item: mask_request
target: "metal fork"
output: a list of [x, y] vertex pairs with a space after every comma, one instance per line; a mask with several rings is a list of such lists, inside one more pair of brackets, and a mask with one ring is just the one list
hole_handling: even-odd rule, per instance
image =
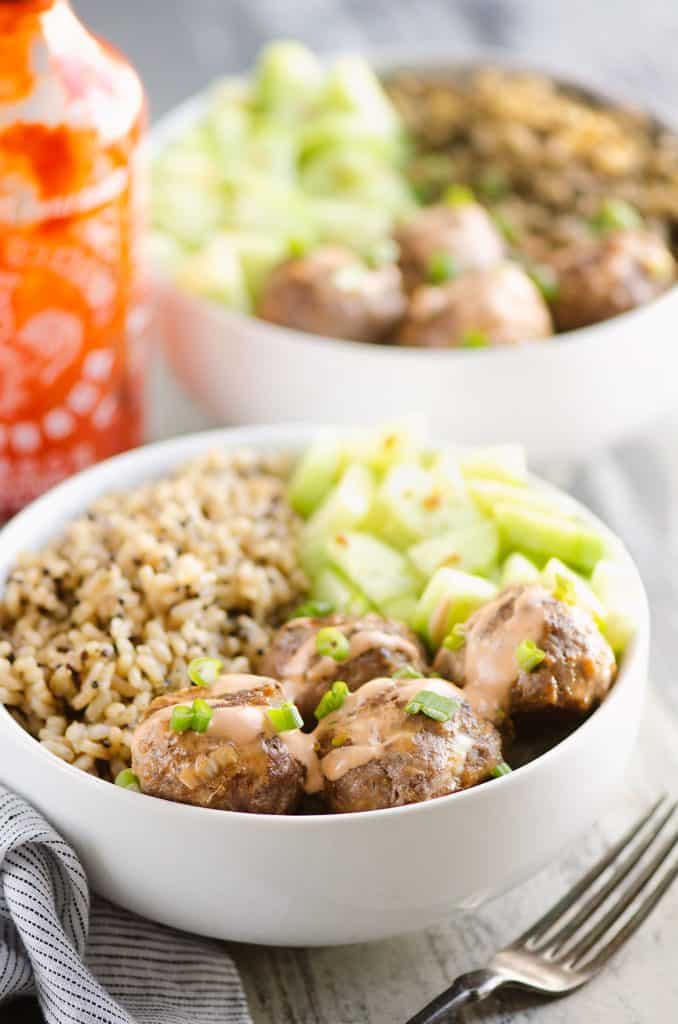
[[665, 863], [678, 845], [678, 830], [674, 828], [666, 838], [666, 829], [678, 806], [678, 801], [669, 801], [664, 794], [622, 838], [556, 905], [514, 942], [497, 953], [487, 968], [462, 975], [445, 991], [409, 1020], [406, 1024], [437, 1024], [465, 1005], [482, 1000], [502, 986], [518, 987], [547, 996], [562, 995], [575, 990], [594, 977], [645, 920], [678, 875], [678, 860]]

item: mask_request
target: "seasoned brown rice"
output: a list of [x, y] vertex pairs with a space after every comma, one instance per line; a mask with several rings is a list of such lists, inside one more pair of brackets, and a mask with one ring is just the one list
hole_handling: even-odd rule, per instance
[[278, 456], [264, 457], [245, 451], [226, 454], [217, 450], [188, 464], [171, 477], [98, 500], [86, 516], [73, 522], [61, 537], [37, 553], [22, 554], [0, 597], [0, 701], [9, 706], [14, 717], [56, 755], [91, 773], [111, 778], [130, 763], [130, 735], [141, 713], [156, 695], [187, 685], [187, 664], [194, 656], [220, 656], [229, 671], [248, 671], [252, 655], [267, 643], [270, 630], [307, 588], [296, 558], [299, 521], [286, 502], [284, 480], [288, 461]]

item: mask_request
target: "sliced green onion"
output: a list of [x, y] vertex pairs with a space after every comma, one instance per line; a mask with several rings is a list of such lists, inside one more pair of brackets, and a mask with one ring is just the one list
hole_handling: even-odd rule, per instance
[[621, 198], [609, 197], [602, 202], [597, 212], [590, 220], [591, 227], [596, 231], [603, 233], [609, 231], [627, 228], [636, 228], [641, 226], [642, 220], [637, 210], [629, 203]]
[[345, 745], [349, 738], [346, 733], [337, 733], [331, 740], [332, 747], [337, 748]]
[[542, 295], [545, 300], [549, 303], [555, 302], [559, 295], [559, 283], [555, 271], [546, 265], [542, 264], [532, 264], [526, 268], [530, 277]]
[[507, 196], [511, 190], [511, 181], [504, 172], [497, 168], [489, 168], [483, 174], [478, 183], [478, 189], [483, 197], [490, 202], [495, 202]]
[[115, 779], [115, 785], [137, 792], [141, 792], [141, 788], [139, 778], [131, 769], [127, 768], [119, 772]]
[[280, 733], [295, 730], [299, 728], [303, 725], [303, 719], [297, 707], [290, 700], [279, 707], [275, 708], [268, 708], [267, 714], [276, 731]]
[[508, 243], [512, 246], [517, 245], [520, 240], [520, 232], [505, 215], [496, 210], [492, 212], [492, 217], [498, 229]]
[[308, 251], [310, 247], [309, 239], [300, 236], [296, 237], [291, 237], [288, 242], [288, 251], [290, 258], [296, 259], [304, 257]]
[[525, 640], [520, 643], [516, 650], [516, 660], [522, 671], [530, 672], [540, 664], [542, 663], [546, 656], [545, 652], [536, 646], [534, 642], [530, 640]]
[[466, 644], [466, 632], [465, 627], [462, 623], [458, 623], [453, 626], [451, 631], [447, 636], [443, 642], [443, 647], [449, 650], [455, 651], [460, 649]]
[[447, 204], [453, 206], [460, 206], [469, 204], [475, 202], [475, 196], [473, 190], [468, 186], [461, 184], [451, 184], [445, 191], [443, 195], [443, 201]]
[[459, 702], [451, 698], [426, 690], [422, 690], [404, 707], [407, 714], [414, 715], [421, 713], [438, 722], [445, 722], [452, 718], [459, 706]]
[[412, 664], [406, 663], [395, 670], [392, 674], [392, 679], [415, 679], [422, 678], [422, 673], [415, 668]]
[[290, 616], [290, 620], [301, 618], [319, 618], [332, 614], [334, 608], [329, 602], [323, 601], [310, 600], [301, 604]]
[[492, 768], [491, 773], [493, 777], [498, 778], [510, 774], [512, 771], [511, 767], [505, 762], [503, 761], [497, 764]]
[[317, 706], [314, 712], [315, 718], [319, 721], [327, 715], [341, 707], [350, 691], [348, 685], [343, 681], [335, 681], [330, 689], [326, 691]]
[[182, 704], [173, 706], [170, 724], [170, 728], [175, 732], [182, 733], [191, 729], [193, 721], [193, 713], [192, 708]]
[[577, 603], [577, 593], [575, 584], [573, 580], [561, 573], [556, 573], [553, 590], [553, 595], [556, 599], [565, 603], [573, 605]]
[[200, 733], [206, 732], [209, 726], [213, 716], [213, 708], [205, 701], [199, 698], [193, 701], [192, 708], [192, 727], [193, 731]]
[[489, 340], [486, 333], [477, 329], [470, 329], [463, 334], [462, 341], [462, 347], [469, 348], [484, 348], [489, 346]]
[[188, 674], [191, 681], [194, 685], [202, 687], [212, 685], [218, 677], [223, 667], [223, 663], [220, 658], [212, 657], [200, 657], [192, 660], [188, 666]]
[[458, 266], [452, 255], [442, 250], [432, 254], [428, 262], [427, 269], [427, 279], [430, 284], [435, 285], [440, 285], [452, 279], [458, 275]]
[[335, 627], [326, 627], [318, 631], [316, 638], [316, 648], [318, 655], [331, 657], [338, 662], [344, 661], [349, 657], [350, 648], [349, 641], [339, 629]]

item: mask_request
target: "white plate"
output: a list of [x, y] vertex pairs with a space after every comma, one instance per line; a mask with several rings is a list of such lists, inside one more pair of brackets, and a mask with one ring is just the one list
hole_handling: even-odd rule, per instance
[[[64, 763], [35, 741], [0, 707], [0, 780], [38, 807], [78, 850], [94, 888], [106, 897], [138, 913], [176, 927], [225, 939], [275, 945], [324, 945], [372, 940], [427, 926], [502, 893], [551, 862], [592, 823], [619, 782], [636, 737], [647, 674], [649, 620], [644, 588], [628, 553], [621, 552], [630, 574], [639, 632], [625, 655], [615, 687], [601, 706], [559, 746], [510, 775], [456, 795], [402, 808], [337, 816], [280, 817], [216, 811], [175, 804], [125, 791]], [[152, 445], [109, 460], [67, 481], [28, 507], [0, 532], [0, 582], [5, 578], [20, 551], [39, 548], [102, 494], [135, 486], [165, 473], [211, 446], [299, 449], [314, 435], [313, 427], [262, 428], [206, 433]]]

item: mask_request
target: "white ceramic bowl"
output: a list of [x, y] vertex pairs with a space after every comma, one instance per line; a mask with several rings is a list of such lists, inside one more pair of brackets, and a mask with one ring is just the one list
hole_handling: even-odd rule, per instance
[[[216, 811], [175, 804], [129, 792], [92, 777], [52, 756], [0, 708], [0, 780], [38, 807], [78, 850], [95, 891], [134, 911], [176, 927], [225, 939], [265, 944], [322, 945], [372, 940], [424, 927], [503, 892], [546, 865], [593, 822], [620, 779], [637, 734], [646, 677], [649, 629], [647, 605], [642, 584], [628, 554], [622, 554], [630, 570], [639, 631], [625, 657], [615, 686], [600, 708], [562, 743], [510, 775], [453, 796], [396, 809], [337, 816], [280, 817]], [[19, 550], [39, 548], [102, 493], [133, 487], [169, 471], [186, 459], [214, 445], [299, 449], [314, 433], [310, 427], [262, 428], [200, 434], [143, 448], [113, 459], [72, 478], [27, 508], [0, 532], [0, 582], [5, 578]]]
[[[678, 286], [637, 310], [587, 328], [562, 334], [544, 344], [528, 344], [508, 350], [422, 350], [347, 342], [279, 327], [186, 293], [167, 280], [157, 278], [157, 323], [167, 357], [184, 386], [221, 422], [242, 424], [288, 422], [370, 423], [399, 418], [403, 410], [426, 414], [434, 435], [461, 443], [487, 443], [498, 438], [523, 442], [532, 460], [556, 457], [581, 459], [634, 433], [675, 404], [678, 397], [678, 346], [676, 342]], [[156, 152], [198, 118], [206, 105], [205, 93], [181, 105], [160, 121], [153, 132]], [[409, 57], [404, 53], [375, 56], [374, 65], [385, 73], [404, 67], [425, 71], [470, 63], [422, 51]], [[600, 90], [581, 87], [590, 98], [614, 102]], [[511, 64], [490, 52], [480, 62]], [[567, 76], [555, 75], [556, 79], [572, 86]]]

